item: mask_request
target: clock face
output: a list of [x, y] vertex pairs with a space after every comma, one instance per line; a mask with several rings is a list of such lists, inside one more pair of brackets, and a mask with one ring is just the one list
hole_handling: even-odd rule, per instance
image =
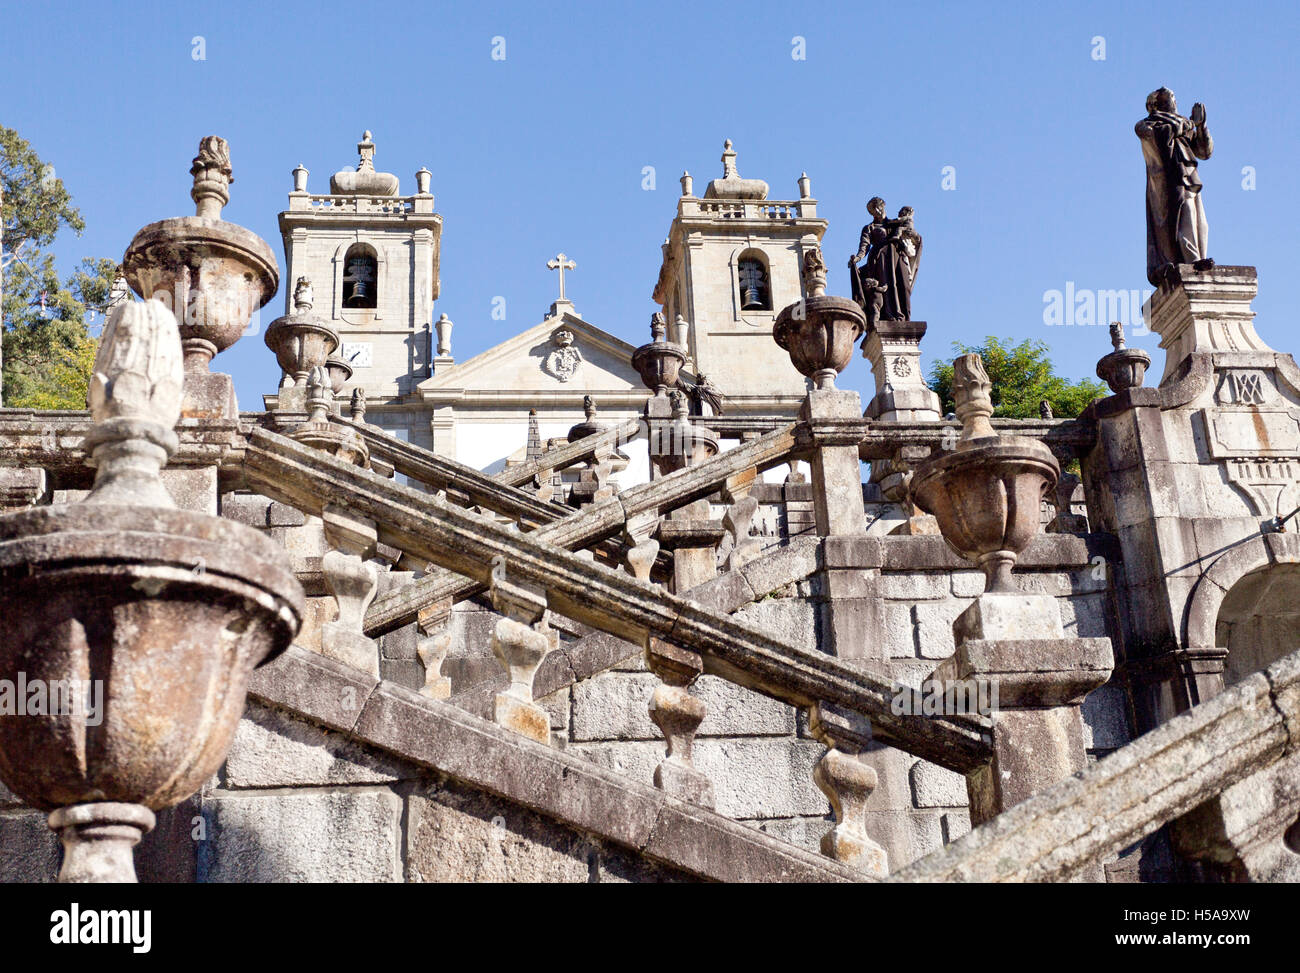
[[355, 368], [372, 367], [372, 342], [343, 342], [341, 357]]

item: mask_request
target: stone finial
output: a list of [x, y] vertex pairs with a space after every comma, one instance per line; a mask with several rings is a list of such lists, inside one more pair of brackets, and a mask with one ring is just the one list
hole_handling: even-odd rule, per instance
[[1040, 401], [1039, 406], [1040, 418], [1047, 420], [1054, 419], [1054, 413], [1050, 401], [1045, 399]]
[[734, 150], [732, 141], [729, 139], [724, 140], [724, 150], [721, 157], [724, 169], [723, 174], [723, 179], [740, 179], [736, 162], [737, 154]]
[[173, 428], [180, 417], [184, 381], [183, 354], [176, 319], [163, 302], [152, 301], [123, 303], [110, 314], [92, 370], [87, 399], [94, 424], [83, 442], [97, 470], [93, 489], [85, 502], [174, 507], [158, 473], [178, 444]]
[[350, 404], [350, 415], [352, 420], [356, 422], [363, 422], [366, 410], [366, 401], [364, 389], [358, 387], [353, 389]]
[[311, 281], [305, 276], [300, 276], [296, 282], [293, 296], [295, 311], [300, 314], [312, 310], [314, 297]]
[[667, 329], [666, 318], [662, 312], [657, 311], [652, 314], [651, 321], [651, 329], [652, 341], [657, 343], [666, 341]]
[[292, 172], [295, 193], [307, 193], [307, 179], [310, 171], [300, 163]]
[[453, 323], [446, 313], [441, 313], [435, 327], [437, 335], [437, 353], [439, 357], [449, 357], [451, 353], [451, 340]]
[[815, 246], [804, 252], [801, 270], [801, 275], [805, 291], [808, 297], [821, 297], [825, 295], [826, 282], [827, 278], [826, 267], [820, 248]]
[[229, 185], [234, 181], [231, 167], [228, 143], [220, 136], [206, 136], [201, 140], [198, 153], [194, 160], [190, 171], [193, 178], [192, 197], [196, 205], [196, 216], [220, 220], [222, 207], [229, 202]]
[[956, 415], [964, 425], [960, 438], [961, 442], [996, 436], [989, 420], [993, 412], [990, 394], [991, 384], [978, 353], [969, 353], [955, 359], [952, 384]]
[[684, 347], [687, 345], [687, 335], [689, 328], [689, 324], [681, 313], [678, 313], [674, 325], [676, 334], [675, 339], [676, 343]]
[[805, 170], [797, 180], [801, 200], [811, 198], [810, 183], [810, 179]]
[[326, 422], [334, 394], [330, 374], [325, 366], [319, 365], [312, 368], [309, 374], [307, 382], [307, 405], [309, 412], [308, 421], [320, 423]]
[[686, 393], [679, 389], [674, 389], [668, 392], [671, 406], [673, 420], [686, 420], [689, 414], [689, 405]]
[[373, 162], [375, 147], [370, 130], [365, 130], [361, 140], [357, 145], [359, 159], [357, 172], [374, 172], [374, 166]]
[[1126, 346], [1124, 335], [1124, 327], [1122, 322], [1111, 322], [1109, 329], [1111, 342], [1114, 350], [1117, 351], [1124, 350]]
[[684, 198], [693, 196], [693, 178], [688, 171], [684, 171], [680, 178], [681, 188], [681, 194]]
[[583, 401], [584, 414], [587, 422], [592, 422], [597, 414], [597, 408], [592, 395], [585, 395]]
[[430, 195], [431, 180], [432, 172], [425, 167], [421, 167], [415, 174], [418, 195]]

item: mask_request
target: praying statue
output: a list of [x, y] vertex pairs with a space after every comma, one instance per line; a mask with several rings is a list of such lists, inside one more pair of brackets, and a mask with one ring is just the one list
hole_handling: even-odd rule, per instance
[[912, 206], [902, 207], [895, 219], [887, 219], [884, 199], [874, 196], [866, 205], [874, 221], [863, 227], [858, 251], [849, 261], [852, 278], [852, 295], [873, 321], [911, 321], [911, 294], [920, 261], [922, 241], [914, 227]]
[[1202, 185], [1197, 172], [1198, 160], [1210, 159], [1214, 144], [1206, 126], [1205, 108], [1200, 102], [1193, 105], [1190, 118], [1177, 115], [1174, 93], [1163, 87], [1149, 94], [1146, 103], [1148, 115], [1136, 124], [1135, 131], [1140, 140], [1146, 165], [1147, 277], [1153, 285], [1160, 286], [1176, 264], [1190, 264], [1199, 271], [1215, 266], [1207, 254], [1208, 228], [1201, 196]]

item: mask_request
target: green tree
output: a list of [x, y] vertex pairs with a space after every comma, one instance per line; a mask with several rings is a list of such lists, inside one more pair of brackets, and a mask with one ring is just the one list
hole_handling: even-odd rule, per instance
[[[1040, 401], [1048, 400], [1057, 419], [1077, 417], [1095, 397], [1109, 394], [1106, 385], [1087, 378], [1076, 383], [1054, 374], [1046, 343], [1027, 339], [1017, 344], [989, 335], [981, 346], [967, 346], [954, 341], [953, 348], [957, 355], [979, 353], [992, 385], [991, 396], [996, 416], [1008, 418], [1038, 418]], [[952, 394], [953, 364], [949, 361], [933, 363], [930, 378], [931, 386], [941, 399], [945, 415], [955, 408]]]
[[53, 255], [46, 251], [61, 230], [68, 229], [81, 236], [85, 225], [62, 182], [18, 133], [0, 125], [0, 184], [3, 188], [3, 204], [0, 208], [3, 247], [0, 270], [4, 277], [0, 352], [3, 356], [2, 405], [16, 407], [83, 409], [96, 341], [88, 329], [88, 319], [106, 310], [119, 265], [105, 258], [86, 259], [66, 280], [59, 277]]

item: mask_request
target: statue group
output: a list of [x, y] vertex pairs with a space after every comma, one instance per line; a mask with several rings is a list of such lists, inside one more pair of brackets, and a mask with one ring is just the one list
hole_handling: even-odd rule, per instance
[[923, 241], [914, 226], [912, 206], [901, 207], [895, 219], [887, 219], [884, 199], [874, 196], [866, 205], [874, 220], [862, 228], [859, 250], [849, 259], [853, 299], [865, 310], [869, 328], [881, 321], [911, 320], [911, 293], [919, 265]]
[[1213, 142], [1206, 126], [1205, 107], [1198, 102], [1193, 106], [1190, 118], [1177, 114], [1174, 92], [1163, 87], [1149, 94], [1146, 101], [1147, 116], [1136, 124], [1135, 131], [1141, 142], [1146, 167], [1147, 271], [1149, 281], [1157, 286], [1164, 282], [1176, 264], [1191, 264], [1196, 270], [1205, 270], [1215, 265], [1207, 254], [1208, 228], [1201, 196], [1202, 184], [1197, 173], [1198, 161], [1209, 159], [1213, 149]]

